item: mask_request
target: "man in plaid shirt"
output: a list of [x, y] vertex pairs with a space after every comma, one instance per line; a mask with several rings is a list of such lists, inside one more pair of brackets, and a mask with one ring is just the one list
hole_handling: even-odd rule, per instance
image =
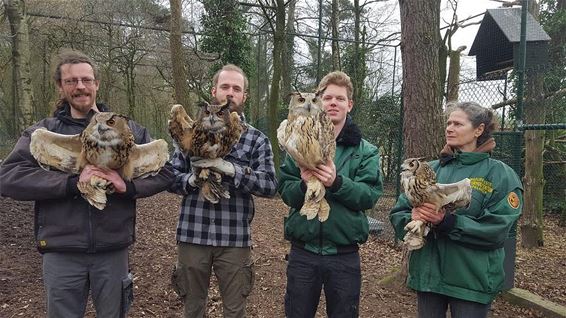
[[[203, 317], [205, 313], [211, 269], [213, 269], [218, 280], [223, 301], [224, 317], [245, 317], [246, 299], [253, 287], [254, 273], [251, 255], [251, 232], [250, 224], [254, 215], [254, 204], [252, 195], [267, 197], [273, 197], [277, 190], [272, 148], [268, 139], [262, 132], [247, 124], [247, 129], [226, 157], [215, 159], [202, 159], [191, 164], [195, 167], [208, 168], [223, 174], [224, 185], [230, 192], [230, 199], [221, 198], [217, 204], [213, 204], [199, 197], [199, 188], [194, 184], [195, 177], [191, 170], [190, 158], [186, 158], [176, 149], [171, 160], [177, 178], [170, 191], [183, 195], [176, 236], [178, 257], [177, 265], [172, 278], [173, 285], [176, 291], [184, 301], [184, 317]], [[219, 100], [232, 99], [231, 111], [235, 111], [243, 117], [243, 105], [247, 97], [248, 79], [240, 68], [228, 63], [213, 76], [212, 96]]]

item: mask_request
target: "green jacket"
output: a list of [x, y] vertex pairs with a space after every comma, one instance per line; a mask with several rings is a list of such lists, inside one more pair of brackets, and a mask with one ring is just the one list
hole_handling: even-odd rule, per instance
[[[521, 213], [522, 205], [522, 186], [518, 176], [510, 167], [500, 161], [490, 158], [488, 153], [467, 152], [457, 154], [442, 167], [438, 160], [429, 163], [436, 172], [438, 183], [451, 183], [459, 181], [467, 177], [471, 179], [472, 189], [472, 201], [469, 207], [456, 210], [453, 214], [447, 214], [444, 220], [429, 233], [424, 247], [411, 253], [409, 265], [408, 286], [418, 291], [433, 292], [465, 300], [486, 304], [490, 303], [501, 289], [504, 281], [504, 270], [503, 266], [504, 254], [503, 243], [510, 235]], [[411, 206], [403, 193], [390, 213], [390, 220], [394, 227], [398, 239], [402, 239], [405, 233], [403, 228], [411, 219]]]
[[285, 237], [293, 243], [299, 244], [309, 251], [323, 255], [332, 255], [349, 251], [357, 250], [358, 244], [364, 243], [367, 239], [369, 230], [368, 223], [364, 210], [372, 208], [382, 193], [382, 184], [379, 165], [379, 151], [375, 146], [361, 138], [361, 132], [349, 119], [337, 139], [337, 147], [334, 161], [337, 172], [337, 180], [331, 188], [327, 188], [325, 197], [331, 208], [328, 219], [322, 223], [316, 218], [308, 220], [299, 213], [304, 201], [305, 187], [300, 177], [300, 170], [288, 155], [280, 169], [279, 186], [278, 190], [284, 202], [291, 207], [289, 214], [285, 221]]

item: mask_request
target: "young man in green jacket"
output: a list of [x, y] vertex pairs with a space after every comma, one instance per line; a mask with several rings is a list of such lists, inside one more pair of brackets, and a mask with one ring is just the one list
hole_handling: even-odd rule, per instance
[[[325, 89], [322, 98], [324, 108], [334, 125], [337, 146], [335, 158], [324, 165], [319, 165], [316, 170], [309, 170], [299, 167], [288, 155], [281, 167], [278, 190], [284, 202], [291, 208], [285, 223], [285, 236], [291, 243], [287, 272], [287, 285], [285, 299], [285, 313], [287, 318], [300, 317], [314, 317], [317, 309], [322, 288], [325, 292], [328, 317], [358, 316], [358, 312], [361, 284], [361, 273], [358, 247], [368, 239], [368, 222], [364, 210], [372, 208], [382, 193], [382, 183], [379, 166], [379, 153], [377, 148], [362, 138], [361, 132], [348, 115], [353, 106], [352, 96], [353, 88], [350, 78], [344, 72], [333, 72], [326, 75], [319, 85], [319, 89]], [[299, 213], [303, 204], [306, 188], [305, 181], [312, 175], [316, 176], [327, 189], [325, 197], [331, 208], [329, 218], [322, 223], [316, 218], [308, 220]]]

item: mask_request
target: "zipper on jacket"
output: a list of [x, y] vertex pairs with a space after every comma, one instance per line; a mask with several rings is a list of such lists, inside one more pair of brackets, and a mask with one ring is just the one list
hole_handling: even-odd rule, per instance
[[88, 202], [88, 216], [89, 234], [88, 232], [89, 240], [89, 245], [87, 253], [94, 253], [95, 251], [95, 237], [93, 228], [92, 213], [92, 207]]

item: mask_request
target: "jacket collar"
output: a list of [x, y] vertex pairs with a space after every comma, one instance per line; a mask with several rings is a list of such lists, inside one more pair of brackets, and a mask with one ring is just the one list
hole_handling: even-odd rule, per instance
[[[70, 105], [67, 101], [62, 101], [57, 107], [57, 108], [54, 112], [54, 116], [63, 122], [67, 124], [85, 126], [86, 127], [96, 112], [94, 110], [90, 110], [86, 118], [73, 118], [71, 115]], [[97, 103], [97, 108], [102, 112], [108, 112], [109, 108], [105, 104], [101, 103]]]
[[337, 145], [348, 146], [356, 146], [360, 144], [362, 137], [362, 133], [358, 126], [353, 122], [352, 118], [348, 115], [345, 122], [344, 126], [337, 137], [336, 140]]
[[462, 152], [459, 150], [454, 151], [454, 149], [447, 145], [445, 145], [440, 154], [439, 162], [440, 161], [440, 166], [444, 166], [451, 161], [455, 159], [466, 165], [470, 165], [490, 157], [491, 151], [495, 148], [496, 144], [494, 138], [490, 138], [472, 152]]

